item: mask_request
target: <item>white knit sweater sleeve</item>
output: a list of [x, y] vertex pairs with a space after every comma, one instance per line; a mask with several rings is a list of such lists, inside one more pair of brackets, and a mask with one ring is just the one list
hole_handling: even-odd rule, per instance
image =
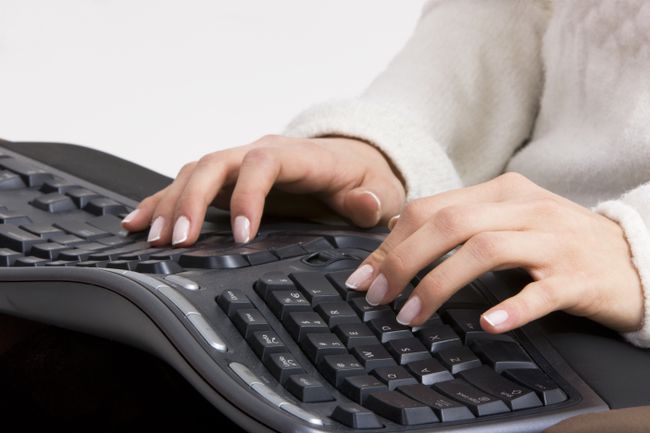
[[549, 12], [544, 1], [480, 0], [437, 0], [426, 3], [417, 26], [406, 44], [385, 69], [358, 98], [320, 103], [299, 114], [284, 131], [286, 135], [300, 137], [345, 136], [365, 140], [383, 151], [403, 177], [408, 200], [463, 186], [479, 183], [500, 174], [515, 150], [529, 137], [537, 112], [543, 84], [543, 74], [540, 52], [542, 38]]
[[640, 278], [644, 295], [644, 320], [641, 328], [637, 331], [623, 334], [626, 339], [637, 346], [650, 348], [650, 181], [627, 192], [617, 199], [604, 201], [597, 204], [591, 209], [617, 222], [622, 226], [630, 248], [632, 259]]

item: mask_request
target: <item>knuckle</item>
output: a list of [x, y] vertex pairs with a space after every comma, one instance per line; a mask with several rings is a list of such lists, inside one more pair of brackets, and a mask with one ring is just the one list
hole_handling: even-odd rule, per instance
[[265, 164], [271, 163], [275, 161], [275, 158], [272, 151], [267, 147], [258, 147], [252, 149], [245, 154], [242, 164], [250, 164], [254, 166], [256, 165]]
[[546, 216], [544, 217], [556, 216], [559, 212], [561, 208], [560, 204], [555, 200], [549, 197], [546, 197], [535, 200], [534, 205], [534, 209], [536, 214]]
[[436, 228], [438, 230], [445, 234], [455, 237], [466, 231], [466, 230], [470, 223], [462, 206], [449, 206], [441, 209], [434, 215], [433, 221]]
[[500, 240], [500, 236], [493, 232], [481, 232], [470, 238], [466, 243], [470, 253], [477, 262], [482, 263], [489, 263], [498, 262], [503, 259], [503, 244]]
[[216, 163], [220, 163], [223, 159], [223, 153], [219, 151], [215, 152], [211, 152], [204, 155], [198, 160], [197, 164], [202, 166], [205, 165], [211, 165]]

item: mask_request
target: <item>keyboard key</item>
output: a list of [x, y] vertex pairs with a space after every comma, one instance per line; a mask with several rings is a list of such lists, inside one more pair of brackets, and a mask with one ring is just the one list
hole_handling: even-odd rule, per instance
[[265, 250], [257, 250], [253, 248], [245, 247], [238, 247], [231, 250], [233, 252], [239, 255], [246, 260], [249, 264], [254, 266], [267, 263], [273, 262], [279, 260], [276, 256], [269, 251]]
[[96, 193], [85, 188], [80, 187], [67, 190], [66, 194], [71, 198], [78, 208], [83, 209], [91, 200], [100, 196]]
[[404, 385], [417, 384], [417, 380], [407, 372], [405, 368], [401, 366], [395, 366], [391, 367], [379, 367], [374, 369], [372, 373], [392, 390], [400, 386]]
[[378, 248], [381, 244], [381, 240], [377, 239], [359, 236], [347, 235], [335, 235], [331, 236], [327, 236], [328, 240], [333, 243], [339, 248], [356, 248], [367, 251], [371, 252]]
[[59, 234], [53, 233], [47, 238], [51, 241], [54, 241], [60, 244], [65, 245], [71, 247], [86, 241], [84, 239], [74, 235], [66, 234], [63, 231]]
[[336, 407], [331, 415], [331, 418], [349, 427], [356, 429], [377, 429], [383, 427], [375, 413], [356, 404], [341, 404]]
[[340, 387], [344, 379], [349, 376], [363, 375], [365, 371], [363, 367], [354, 356], [347, 354], [342, 354], [338, 355], [325, 355], [318, 364], [318, 369], [325, 378], [336, 387]]
[[76, 248], [78, 248], [93, 252], [107, 248], [106, 246], [102, 244], [97, 242], [86, 241], [75, 245]]
[[4, 190], [21, 189], [26, 187], [26, 185], [18, 174], [8, 171], [0, 170], [0, 190]]
[[60, 252], [57, 258], [60, 260], [73, 261], [82, 261], [87, 260], [91, 252], [89, 251], [77, 248], [67, 249]]
[[384, 317], [394, 317], [394, 313], [388, 305], [383, 305], [373, 306], [367, 303], [365, 297], [360, 296], [358, 297], [354, 297], [349, 300], [351, 306], [359, 316], [363, 322], [367, 322], [373, 319]]
[[375, 377], [368, 375], [358, 375], [356, 376], [349, 376], [344, 379], [340, 389], [341, 392], [349, 398], [357, 403], [364, 403], [369, 394], [373, 392], [388, 390], [385, 384], [384, 384]]
[[308, 301], [313, 305], [325, 302], [332, 302], [341, 301], [341, 298], [336, 290], [326, 278], [324, 275], [318, 272], [294, 272], [289, 275], [290, 278], [302, 292]]
[[425, 345], [430, 352], [437, 352], [453, 346], [460, 346], [462, 343], [458, 335], [447, 325], [437, 325], [418, 330], [415, 333], [416, 337]]
[[365, 402], [364, 406], [378, 414], [399, 424], [404, 425], [417, 425], [438, 422], [438, 419], [430, 407], [409, 398], [403, 394], [395, 391], [379, 391], [369, 395]]
[[19, 212], [0, 207], [0, 223], [4, 224], [8, 224], [19, 225], [28, 224], [32, 222], [29, 217]]
[[429, 387], [422, 384], [399, 386], [397, 391], [416, 401], [431, 407], [435, 414], [441, 421], [446, 422], [456, 421], [470, 419], [474, 418], [474, 416], [468, 407], [435, 391]]
[[432, 358], [428, 358], [410, 363], [406, 366], [408, 371], [421, 383], [424, 385], [430, 385], [435, 383], [453, 379], [453, 377], [447, 369], [437, 360]]
[[110, 236], [110, 233], [105, 232], [105, 231], [80, 221], [76, 220], [67, 220], [65, 221], [61, 221], [54, 223], [54, 226], [59, 228], [71, 234], [87, 240], [95, 240], [104, 237]]
[[498, 373], [504, 370], [511, 369], [516, 369], [537, 368], [537, 366], [519, 344], [515, 342], [492, 340], [476, 340], [471, 343], [470, 347], [485, 363], [489, 365]]
[[133, 239], [127, 238], [128, 237], [113, 235], [115, 236], [111, 236], [99, 239], [96, 241], [108, 247], [115, 248], [127, 245], [133, 242]]
[[373, 319], [368, 322], [370, 329], [375, 333], [382, 343], [395, 339], [412, 337], [412, 333], [409, 327], [399, 324], [393, 316], [389, 317], [383, 316], [376, 319]]
[[540, 370], [536, 369], [513, 369], [502, 372], [504, 376], [517, 382], [535, 391], [540, 399], [543, 401], [544, 405], [548, 405], [557, 403], [567, 400], [567, 395], [553, 380]]
[[88, 219], [87, 222], [88, 224], [98, 228], [106, 232], [123, 237], [128, 235], [129, 231], [122, 227], [121, 223], [122, 219], [114, 215], [110, 214], [106, 214], [97, 217]]
[[254, 351], [262, 361], [266, 363], [267, 358], [271, 353], [280, 352], [285, 352], [287, 349], [285, 345], [276, 333], [270, 330], [255, 331], [247, 340]]
[[38, 197], [29, 202], [33, 206], [44, 211], [51, 213], [60, 213], [72, 211], [78, 209], [70, 197], [60, 194], [57, 192], [53, 192]]
[[271, 310], [283, 322], [289, 313], [303, 311], [311, 312], [312, 310], [308, 300], [297, 290], [290, 291], [273, 291], [269, 297], [268, 301], [268, 305]]
[[51, 260], [55, 260], [59, 254], [61, 252], [69, 249], [69, 247], [64, 245], [59, 244], [54, 242], [44, 242], [46, 243], [37, 244], [33, 246], [31, 250], [31, 254], [37, 257], [43, 258]]
[[138, 272], [144, 273], [161, 274], [165, 275], [178, 273], [183, 271], [183, 268], [179, 264], [174, 261], [170, 260], [145, 260], [137, 263], [135, 270]]
[[421, 360], [430, 359], [431, 357], [428, 351], [416, 337], [408, 337], [406, 338], [394, 339], [387, 342], [385, 345], [388, 350], [394, 357], [398, 364], [402, 365]]
[[326, 274], [326, 277], [332, 284], [339, 293], [343, 300], [348, 301], [354, 298], [360, 297], [364, 297], [364, 294], [360, 292], [353, 289], [348, 288], [345, 284], [345, 282], [351, 274], [353, 270], [344, 270]]
[[334, 326], [334, 332], [348, 348], [350, 348], [361, 345], [368, 345], [379, 344], [378, 339], [366, 325], [362, 323], [345, 323]]
[[26, 256], [24, 257], [20, 257], [15, 259], [13, 266], [20, 267], [29, 267], [42, 266], [49, 262], [50, 260], [32, 256]]
[[329, 302], [318, 304], [314, 309], [326, 322], [330, 328], [332, 328], [337, 325], [347, 323], [360, 323], [360, 320], [352, 308], [346, 302], [340, 301], [338, 302]]
[[304, 312], [291, 312], [283, 323], [285, 324], [285, 328], [297, 342], [302, 342], [308, 333], [328, 333], [330, 332], [329, 328], [322, 318], [316, 313], [312, 311]]
[[23, 229], [40, 237], [44, 239], [49, 239], [54, 236], [59, 235], [64, 235], [63, 231], [48, 224], [31, 223], [33, 224], [24, 224], [19, 227]]
[[188, 252], [195, 251], [197, 248], [171, 248], [169, 249], [164, 249], [157, 253], [153, 253], [150, 257], [150, 259], [161, 260], [171, 260], [178, 261], [182, 255]]
[[376, 368], [383, 367], [392, 367], [397, 365], [393, 358], [381, 344], [374, 344], [370, 345], [358, 346], [353, 347], [351, 351], [356, 358], [364, 365], [365, 370], [369, 372]]
[[84, 260], [86, 261], [77, 262], [76, 265], [78, 267], [106, 267], [107, 261], [102, 261]]
[[296, 374], [289, 376], [285, 386], [290, 393], [303, 402], [307, 403], [311, 403], [329, 401], [333, 400], [331, 392], [317, 379], [307, 374]]
[[239, 309], [246, 308], [254, 308], [251, 302], [245, 294], [241, 290], [235, 289], [225, 289], [217, 298], [217, 303], [228, 316], [232, 318], [234, 312]]
[[347, 354], [347, 350], [341, 341], [333, 333], [308, 333], [301, 343], [301, 347], [305, 353], [314, 364], [318, 364], [325, 356], [341, 354]]
[[239, 331], [244, 337], [246, 339], [255, 332], [260, 331], [270, 330], [270, 326], [264, 317], [257, 309], [252, 308], [250, 309], [240, 309], [236, 311], [232, 320]]
[[59, 193], [64, 193], [70, 190], [75, 188], [79, 188], [79, 186], [70, 183], [66, 180], [60, 177], [54, 176], [54, 178], [46, 181], [40, 186], [39, 191], [46, 193], [50, 193], [54, 192]]
[[305, 373], [303, 369], [293, 355], [287, 352], [277, 352], [269, 355], [265, 364], [268, 369], [271, 373], [280, 383], [284, 385], [291, 375], [300, 374]]
[[17, 258], [22, 257], [22, 254], [7, 248], [0, 248], [0, 267], [7, 267], [12, 266]]
[[110, 198], [104, 197], [97, 197], [89, 200], [87, 204], [82, 208], [86, 211], [95, 215], [115, 215], [120, 214], [126, 212], [125, 206], [118, 202]]
[[542, 403], [534, 391], [511, 381], [501, 376], [489, 367], [483, 366], [460, 372], [458, 376], [478, 388], [486, 392], [499, 398], [506, 403], [511, 410], [517, 410], [542, 406]]
[[257, 294], [266, 302], [268, 301], [268, 296], [272, 290], [292, 290], [296, 289], [294, 283], [290, 280], [288, 276], [281, 272], [269, 272], [264, 274], [255, 282], [254, 287]]
[[106, 266], [106, 267], [111, 268], [129, 270], [135, 270], [136, 267], [138, 263], [137, 261], [121, 260], [112, 260], [114, 261], [109, 261]]
[[483, 416], [506, 412], [510, 411], [507, 405], [501, 400], [478, 389], [461, 379], [455, 379], [450, 381], [442, 382], [433, 385], [435, 389], [447, 396], [452, 398], [464, 404], [477, 416]]
[[220, 249], [209, 249], [207, 250], [195, 250], [187, 252], [181, 255], [179, 259], [179, 264], [185, 268], [221, 269], [234, 269], [249, 266], [249, 262], [245, 258], [238, 254], [234, 254]]
[[7, 248], [24, 254], [29, 252], [32, 246], [38, 243], [42, 243], [43, 242], [41, 238], [23, 230], [12, 224], [0, 224], [0, 248]]
[[459, 334], [464, 340], [467, 345], [467, 336], [474, 334], [486, 334], [480, 326], [480, 319], [481, 311], [477, 310], [459, 309], [449, 309], [444, 312], [443, 315], [447, 321]]
[[[90, 257], [90, 259], [95, 260], [116, 260], [125, 254], [129, 252], [141, 250], [148, 247], [149, 243], [145, 241], [140, 241], [121, 247], [108, 249], [100, 252], [93, 253]], [[107, 238], [102, 238], [97, 241], [100, 242]]]
[[455, 346], [439, 351], [436, 355], [445, 367], [451, 371], [454, 375], [464, 370], [480, 366], [481, 362], [471, 350], [465, 346]]
[[2, 167], [18, 174], [26, 184], [30, 187], [40, 186], [44, 182], [53, 178], [51, 174], [40, 168], [30, 163], [17, 160], [13, 158], [4, 158], [0, 160], [0, 167]]
[[440, 317], [437, 313], [433, 313], [427, 320], [420, 325], [414, 326], [411, 328], [412, 332], [416, 332], [420, 330], [443, 325], [443, 323]]

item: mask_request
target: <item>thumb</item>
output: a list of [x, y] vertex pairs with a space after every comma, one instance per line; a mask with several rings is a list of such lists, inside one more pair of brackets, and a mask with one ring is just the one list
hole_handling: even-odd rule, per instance
[[339, 191], [332, 199], [332, 206], [335, 211], [348, 218], [356, 225], [360, 227], [371, 227], [381, 223], [385, 223], [393, 216], [399, 213], [403, 205], [404, 199], [399, 189], [392, 185], [388, 180], [381, 178], [367, 180], [361, 186], [346, 190]]

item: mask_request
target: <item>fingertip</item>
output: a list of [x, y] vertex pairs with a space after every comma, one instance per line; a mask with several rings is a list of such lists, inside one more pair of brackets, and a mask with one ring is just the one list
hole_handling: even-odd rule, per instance
[[370, 227], [374, 226], [380, 221], [382, 214], [382, 206], [381, 201], [378, 195], [372, 191], [365, 188], [356, 188], [347, 193], [345, 201], [345, 207], [347, 211], [347, 216], [351, 219], [353, 223], [360, 227]]
[[484, 330], [495, 333], [507, 331], [512, 328], [512, 318], [508, 311], [502, 308], [494, 308], [481, 315], [480, 322]]

